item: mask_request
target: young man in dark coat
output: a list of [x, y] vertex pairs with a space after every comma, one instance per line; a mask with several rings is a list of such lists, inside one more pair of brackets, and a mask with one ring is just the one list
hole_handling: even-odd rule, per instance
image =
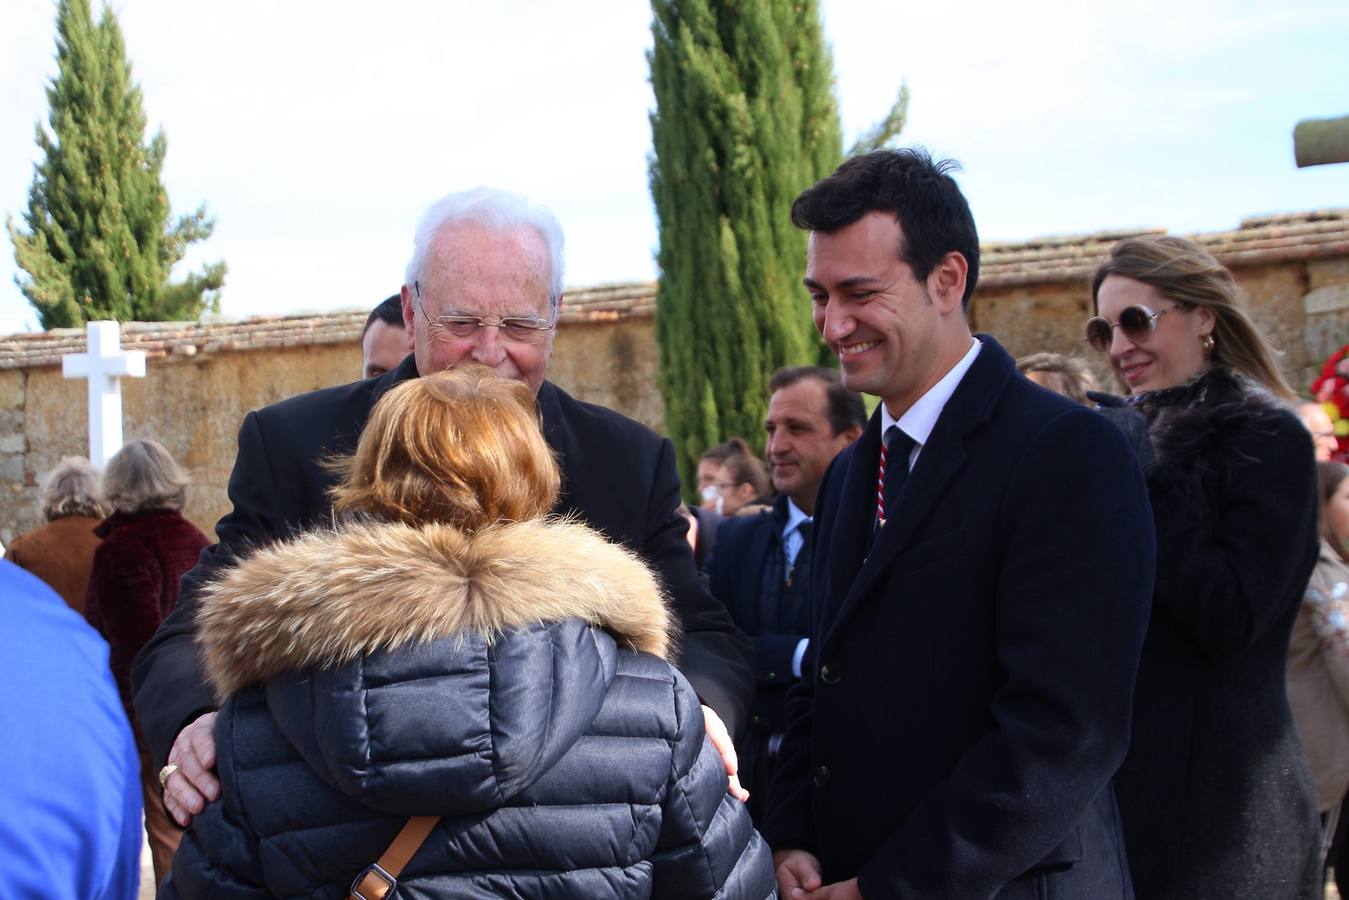
[[813, 676], [791, 694], [782, 758], [762, 831], [774, 849], [781, 895], [818, 898], [1133, 897], [1111, 780], [1128, 747], [1132, 692], [1148, 615], [1155, 562], [1154, 536], [1144, 480], [1124, 435], [1101, 416], [1017, 377], [1013, 360], [991, 337], [971, 335], [965, 309], [977, 279], [978, 239], [968, 206], [947, 168], [918, 150], [885, 150], [853, 158], [796, 200], [792, 220], [810, 233], [806, 278], [817, 328], [840, 361], [844, 384], [883, 400], [861, 438], [837, 456], [816, 497], [810, 648]]
[[505, 377], [521, 380], [537, 393], [546, 440], [560, 458], [565, 483], [556, 512], [575, 516], [636, 551], [656, 570], [685, 630], [678, 665], [706, 705], [709, 734], [731, 761], [730, 737], [744, 724], [752, 685], [751, 647], [721, 606], [700, 586], [685, 536], [687, 525], [677, 512], [679, 489], [671, 444], [640, 424], [599, 406], [579, 402], [544, 379], [562, 296], [562, 234], [552, 214], [511, 193], [482, 189], [444, 197], [430, 208], [419, 227], [401, 298], [410, 357], [380, 377], [298, 396], [247, 415], [239, 433], [239, 454], [228, 487], [234, 509], [217, 524], [218, 544], [204, 552], [198, 566], [186, 576], [180, 604], [136, 661], [136, 702], [143, 729], [157, 758], [168, 763], [161, 772], [166, 804], [183, 825], [216, 795], [213, 702], [200, 673], [193, 621], [201, 584], [244, 549], [330, 523], [333, 477], [323, 460], [351, 453], [375, 401], [398, 382], [467, 361], [486, 365]]
[[837, 371], [811, 366], [779, 369], [770, 379], [771, 398], [765, 424], [768, 435], [766, 449], [773, 486], [778, 495], [770, 510], [747, 516], [734, 516], [724, 520], [705, 568], [713, 595], [726, 605], [734, 621], [753, 640], [757, 654], [757, 682], [749, 731], [737, 744], [742, 784], [750, 790], [750, 811], [756, 822], [760, 820], [785, 724], [787, 690], [802, 676], [802, 663], [808, 640], [811, 559], [809, 537], [816, 492], [826, 469], [840, 451], [859, 436], [867, 421], [861, 397], [843, 387]]

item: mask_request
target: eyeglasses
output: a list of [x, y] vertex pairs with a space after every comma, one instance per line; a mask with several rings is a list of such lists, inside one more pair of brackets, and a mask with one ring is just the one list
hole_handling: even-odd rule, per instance
[[1174, 306], [1159, 312], [1154, 312], [1148, 306], [1134, 305], [1121, 310], [1119, 321], [1114, 323], [1101, 316], [1092, 317], [1086, 322], [1085, 333], [1086, 340], [1096, 351], [1107, 352], [1113, 340], [1113, 331], [1117, 326], [1129, 340], [1136, 342], [1145, 339], [1156, 331], [1158, 318], [1177, 307]]
[[433, 318], [427, 314], [420, 300], [419, 282], [414, 282], [414, 304], [426, 319], [434, 340], [462, 339], [474, 339], [484, 327], [494, 327], [502, 337], [511, 342], [537, 342], [556, 326], [555, 318], [547, 320], [536, 317], [496, 317], [494, 322], [485, 317], [465, 314], [442, 315]]

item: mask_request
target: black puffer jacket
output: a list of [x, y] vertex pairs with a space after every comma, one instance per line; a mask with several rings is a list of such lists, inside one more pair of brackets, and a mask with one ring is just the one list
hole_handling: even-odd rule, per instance
[[444, 526], [357, 525], [277, 546], [249, 558], [214, 586], [203, 604], [199, 629], [209, 676], [225, 702], [217, 722], [218, 766], [224, 792], [186, 833], [161, 897], [345, 897], [355, 875], [378, 858], [410, 815], [444, 817], [403, 872], [395, 897], [430, 898], [770, 897], [775, 895], [770, 855], [741, 805], [727, 794], [724, 768], [705, 733], [698, 699], [684, 678], [662, 658], [668, 646], [669, 617], [650, 573], [632, 556], [579, 524], [534, 522], [493, 527], [471, 536]]

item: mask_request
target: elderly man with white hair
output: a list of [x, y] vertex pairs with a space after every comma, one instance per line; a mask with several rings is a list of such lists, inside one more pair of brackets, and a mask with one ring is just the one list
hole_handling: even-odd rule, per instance
[[705, 704], [709, 734], [734, 770], [730, 738], [744, 723], [753, 684], [752, 649], [724, 608], [701, 587], [685, 537], [672, 444], [638, 423], [602, 407], [578, 401], [545, 379], [562, 299], [562, 232], [552, 214], [519, 196], [488, 188], [446, 196], [432, 205], [419, 225], [401, 296], [409, 357], [383, 376], [294, 397], [247, 415], [239, 432], [239, 453], [228, 487], [234, 509], [217, 523], [218, 544], [205, 550], [197, 567], [185, 576], [179, 605], [136, 662], [136, 705], [145, 734], [157, 758], [167, 806], [182, 825], [220, 794], [215, 776], [214, 701], [200, 674], [193, 618], [202, 583], [250, 547], [329, 523], [332, 509], [328, 491], [336, 479], [323, 460], [352, 452], [375, 402], [395, 384], [470, 361], [527, 384], [537, 395], [546, 439], [559, 458], [565, 483], [556, 513], [575, 515], [639, 553], [656, 572], [684, 629], [679, 666]]

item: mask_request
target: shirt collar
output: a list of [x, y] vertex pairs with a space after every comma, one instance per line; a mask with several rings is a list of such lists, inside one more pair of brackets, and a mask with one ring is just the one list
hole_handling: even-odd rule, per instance
[[790, 534], [802, 521], [810, 521], [811, 517], [806, 514], [789, 498], [787, 498], [787, 517], [781, 533], [785, 536]]
[[972, 337], [972, 344], [963, 357], [935, 384], [925, 393], [898, 419], [891, 415], [885, 404], [881, 402], [881, 435], [891, 426], [895, 424], [920, 447], [926, 444], [942, 411], [982, 348], [982, 344]]

